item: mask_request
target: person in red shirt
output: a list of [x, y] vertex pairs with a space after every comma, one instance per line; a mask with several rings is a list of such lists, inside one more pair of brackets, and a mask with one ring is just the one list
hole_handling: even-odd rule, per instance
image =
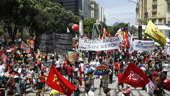
[[120, 72], [117, 74], [118, 78], [118, 89], [120, 89], [120, 85], [122, 89], [124, 87], [123, 83], [120, 83], [120, 80], [123, 74]]
[[115, 67], [114, 65], [115, 73], [115, 77], [117, 75], [119, 68], [119, 63], [117, 61], [114, 63]]
[[48, 76], [43, 73], [45, 72], [41, 72], [41, 75], [39, 77], [40, 82], [39, 83], [43, 86], [40, 88], [41, 90], [42, 95], [44, 95], [45, 89], [45, 78]]
[[72, 84], [73, 73], [73, 69], [72, 65], [68, 65], [67, 70], [68, 79]]

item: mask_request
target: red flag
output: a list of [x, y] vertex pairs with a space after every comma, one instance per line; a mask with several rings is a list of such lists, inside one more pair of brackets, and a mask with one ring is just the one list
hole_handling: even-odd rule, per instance
[[0, 51], [0, 57], [4, 54], [2, 53], [4, 52]]
[[169, 90], [170, 92], [170, 80], [166, 79], [162, 82], [164, 83], [162, 84], [164, 89]]
[[67, 95], [70, 96], [75, 89], [73, 85], [66, 79], [59, 73], [61, 72], [58, 72], [58, 71], [53, 64], [52, 66], [49, 73], [46, 83], [48, 85], [53, 89], [57, 90], [62, 93]]
[[127, 48], [131, 47], [130, 46], [128, 39], [128, 32], [125, 32], [125, 33], [124, 46]]
[[136, 66], [136, 65], [131, 62], [130, 63], [123, 74], [124, 75], [120, 78], [120, 82], [118, 83], [125, 83], [135, 87], [142, 87], [146, 85], [148, 82], [149, 84], [149, 79], [148, 78], [141, 69]]
[[79, 71], [79, 77], [80, 85], [82, 85], [82, 80], [81, 73], [82, 73], [81, 69], [81, 65], [80, 64]]

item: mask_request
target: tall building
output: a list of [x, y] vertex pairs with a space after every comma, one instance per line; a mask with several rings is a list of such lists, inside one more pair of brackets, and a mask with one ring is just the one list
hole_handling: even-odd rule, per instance
[[89, 8], [87, 7], [89, 7], [88, 3], [89, 5], [89, 0], [51, 0], [51, 1], [60, 3], [60, 5], [61, 3], [63, 7], [67, 10], [73, 11], [72, 12], [72, 13], [79, 16], [82, 15], [80, 11], [80, 9], [83, 13], [83, 17], [85, 18], [89, 18]]
[[[84, 18], [94, 18], [98, 20], [99, 21], [104, 22], [105, 20], [104, 14], [104, 10], [103, 7], [101, 7], [97, 2], [96, 4], [96, 0], [50, 0], [56, 2], [57, 2], [63, 5], [63, 7], [67, 10], [69, 10], [73, 12], [73, 14], [78, 15], [78, 16], [83, 15]], [[82, 15], [80, 11], [80, 9], [82, 11]]]
[[[153, 23], [157, 25], [158, 29], [160, 29], [165, 35], [167, 39], [170, 38], [170, 0], [138, 0], [137, 6], [136, 9], [136, 16], [138, 23], [139, 24], [143, 26], [148, 24], [146, 23], [150, 20], [152, 20]], [[146, 26], [145, 27], [146, 29]]]
[[103, 7], [99, 5], [98, 7], [99, 11], [98, 9], [99, 13], [99, 19], [98, 17], [99, 21], [104, 22], [105, 22], [104, 12], [104, 8]]
[[67, 10], [69, 10], [73, 12], [73, 14], [78, 15], [79, 15], [79, 7], [82, 5], [78, 5], [82, 3], [79, 3], [82, 1], [80, 0], [63, 0], [63, 7]]
[[[167, 2], [167, 12], [166, 10], [167, 14], [166, 19], [166, 23], [169, 27], [170, 25], [170, 0], [166, 0]], [[169, 37], [168, 39], [170, 39], [170, 35], [170, 32], [165, 35], [168, 37]]]
[[82, 0], [81, 4], [83, 5], [81, 6], [80, 7], [83, 13], [83, 17], [85, 18], [89, 18], [90, 16], [89, 11], [89, 7], [90, 1], [88, 0]]
[[81, 3], [82, 0], [49, 0], [51, 1], [59, 3], [67, 10], [73, 11], [72, 12], [73, 14], [78, 15], [79, 15], [79, 7], [82, 6]]
[[149, 20], [152, 20], [153, 23], [159, 25], [165, 25], [166, 23], [166, 7], [167, 9], [166, 4], [167, 6], [166, 1], [167, 0], [139, 0], [137, 4], [136, 11], [138, 24], [145, 24], [143, 25], [147, 24], [148, 19]]
[[169, 25], [170, 25], [170, 0], [166, 0], [167, 2], [167, 13], [166, 24]]
[[89, 10], [90, 18], [94, 18], [101, 22], [104, 22], [105, 20], [104, 15], [104, 11], [103, 7], [100, 6], [96, 1], [97, 0], [90, 0], [90, 5]]

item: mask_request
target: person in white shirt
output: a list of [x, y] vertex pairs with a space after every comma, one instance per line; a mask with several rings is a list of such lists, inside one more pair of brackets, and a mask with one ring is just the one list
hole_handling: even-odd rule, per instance
[[95, 96], [93, 91], [91, 89], [90, 91], [89, 89], [88, 96]]
[[5, 65], [1, 63], [0, 64], [0, 77], [4, 75], [5, 71]]
[[84, 74], [84, 71], [85, 67], [84, 69], [85, 66], [82, 60], [80, 63], [81, 69], [81, 73], [83, 76], [84, 78], [83, 72]]
[[60, 71], [60, 62], [58, 58], [56, 58], [55, 64], [58, 71]]
[[94, 92], [90, 89], [86, 94], [85, 92], [85, 96], [95, 96]]

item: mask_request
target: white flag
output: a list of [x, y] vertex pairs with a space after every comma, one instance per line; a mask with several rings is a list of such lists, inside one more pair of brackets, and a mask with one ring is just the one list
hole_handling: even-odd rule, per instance
[[134, 50], [133, 38], [133, 34], [130, 39], [130, 44], [129, 53], [132, 53]]

